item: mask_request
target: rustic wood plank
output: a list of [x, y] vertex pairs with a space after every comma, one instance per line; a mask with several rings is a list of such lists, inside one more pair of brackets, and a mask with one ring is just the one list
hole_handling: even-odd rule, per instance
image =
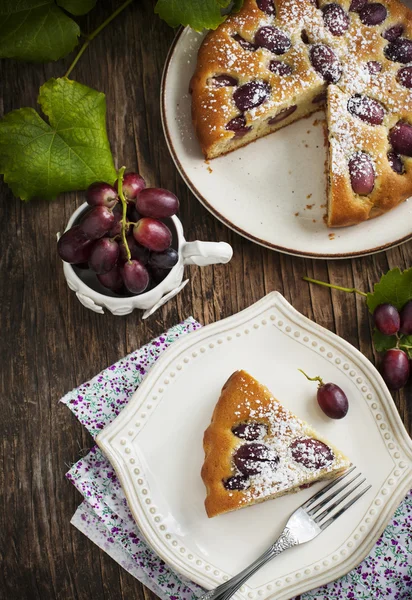
[[[243, 239], [212, 217], [194, 198], [177, 173], [163, 138], [158, 100], [162, 68], [174, 32], [153, 13], [153, 0], [143, 0], [135, 3], [92, 43], [73, 73], [73, 78], [106, 93], [108, 130], [117, 164], [139, 169], [149, 184], [164, 186], [176, 192], [181, 201], [181, 215], [188, 240], [229, 241], [235, 252], [231, 265], [218, 265], [199, 269], [193, 265], [185, 271], [190, 281], [181, 294], [144, 322], [137, 313], [122, 318], [97, 315], [84, 308], [66, 286], [55, 244], [55, 233], [63, 229], [71, 213], [83, 200], [83, 194], [68, 194], [51, 204], [41, 200], [22, 205], [1, 182], [2, 250], [0, 260], [2, 323], [0, 350], [3, 362], [0, 381], [1, 402], [0, 507], [0, 598], [26, 600], [87, 600], [91, 598], [152, 600], [156, 597], [68, 523], [82, 497], [64, 477], [67, 468], [92, 446], [92, 440], [68, 410], [57, 401], [67, 391], [190, 314], [205, 324], [224, 318], [250, 305], [270, 291], [279, 290], [302, 313], [347, 339], [372, 360], [376, 360], [371, 343], [372, 323], [363, 299], [302, 282], [303, 275], [368, 290], [389, 267], [408, 268], [412, 262], [412, 242], [375, 256], [343, 261], [316, 261], [277, 254]], [[39, 86], [49, 78], [61, 76], [72, 59], [39, 66], [0, 60], [0, 115], [22, 106], [36, 106]], [[91, 31], [106, 18], [119, 3], [113, 0], [99, 4], [89, 16], [80, 19], [82, 30]], [[393, 397], [406, 426], [412, 431], [412, 385]]]

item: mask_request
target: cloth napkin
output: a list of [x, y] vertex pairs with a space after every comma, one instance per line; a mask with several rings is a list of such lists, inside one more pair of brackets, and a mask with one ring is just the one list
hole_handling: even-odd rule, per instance
[[[164, 563], [145, 541], [131, 514], [119, 482], [113, 469], [98, 447], [94, 446], [87, 455], [72, 466], [66, 476], [80, 492], [84, 498], [70, 522], [129, 572], [163, 600], [196, 600], [204, 591], [193, 582], [187, 580]], [[390, 523], [367, 558], [355, 569], [337, 581], [302, 595], [298, 600], [340, 600], [344, 599], [365, 600], [412, 600], [412, 490], [399, 507]], [[165, 333], [101, 372], [88, 382], [71, 391], [61, 399], [94, 437], [120, 413], [151, 367], [167, 347], [181, 337], [202, 327], [191, 317], [185, 321], [171, 328]]]

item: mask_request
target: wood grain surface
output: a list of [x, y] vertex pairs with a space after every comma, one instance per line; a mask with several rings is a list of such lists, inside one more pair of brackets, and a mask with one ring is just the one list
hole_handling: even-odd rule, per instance
[[[64, 228], [72, 211], [84, 200], [83, 194], [68, 194], [51, 203], [41, 200], [24, 203], [14, 198], [7, 186], [1, 183], [0, 332], [1, 379], [0, 534], [0, 598], [6, 600], [131, 600], [142, 600], [156, 597], [68, 523], [82, 497], [64, 477], [67, 468], [92, 446], [92, 440], [66, 407], [57, 401], [66, 392], [190, 314], [204, 324], [229, 316], [253, 303], [269, 292], [277, 289], [300, 312], [349, 341], [372, 360], [371, 323], [364, 299], [310, 285], [301, 280], [304, 275], [366, 290], [390, 267], [406, 268], [412, 265], [412, 243], [366, 258], [330, 262], [296, 258], [269, 251], [239, 237], [213, 218], [187, 189], [176, 170], [167, 149], [160, 122], [159, 95], [162, 66], [175, 33], [154, 14], [152, 0], [137, 0], [92, 43], [71, 76], [77, 80], [107, 94], [109, 136], [117, 165], [139, 170], [149, 184], [172, 189], [182, 201], [180, 214], [188, 239], [224, 240], [233, 245], [234, 257], [229, 265], [186, 269], [191, 281], [180, 294], [144, 323], [138, 311], [125, 317], [95, 314], [81, 305], [65, 283], [61, 262], [56, 251], [56, 232]], [[0, 116], [19, 107], [36, 105], [39, 86], [51, 77], [63, 76], [72, 59], [68, 57], [56, 63], [31, 65], [8, 60], [0, 61]], [[121, 2], [104, 0], [91, 14], [79, 20], [83, 31], [93, 31]], [[408, 429], [412, 432], [412, 390], [411, 385], [393, 398]]]

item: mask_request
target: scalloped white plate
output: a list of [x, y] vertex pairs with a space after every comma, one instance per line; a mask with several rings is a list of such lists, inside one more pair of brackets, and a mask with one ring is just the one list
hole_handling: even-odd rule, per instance
[[[186, 28], [177, 34], [165, 63], [161, 91], [161, 104], [163, 128], [170, 153], [183, 179], [194, 194], [211, 213], [229, 227], [245, 237], [264, 246], [290, 254], [318, 258], [341, 258], [372, 254], [412, 239], [412, 198], [382, 217], [352, 227], [328, 229], [322, 218], [326, 211], [326, 188], [324, 135], [322, 125], [318, 123], [325, 118], [323, 110], [234, 152], [206, 163], [202, 154], [191, 123], [191, 99], [188, 91], [190, 79], [195, 69], [197, 54], [203, 35]], [[405, 3], [412, 8], [412, 0]]]
[[[370, 550], [398, 505], [412, 485], [412, 443], [402, 423], [392, 399], [379, 373], [364, 356], [347, 342], [312, 322], [293, 309], [279, 293], [272, 293], [249, 308], [227, 319], [208, 326], [177, 341], [163, 354], [119, 417], [98, 436], [97, 442], [112, 463], [120, 479], [134, 517], [147, 540], [163, 559], [179, 572], [210, 590], [246, 566], [277, 538], [291, 512], [315, 492], [307, 490], [208, 520], [203, 506], [205, 491], [200, 475], [203, 458], [202, 439], [223, 384], [234, 370], [243, 368], [269, 387], [276, 397], [344, 451], [365, 475], [372, 488], [362, 499], [315, 540], [286, 552], [259, 571], [235, 597], [244, 600], [253, 598], [285, 600], [338, 578], [360, 563]], [[298, 367], [340, 385], [349, 397], [350, 409], [346, 418], [340, 421], [329, 420], [320, 410], [316, 401], [316, 386], [297, 372]]]

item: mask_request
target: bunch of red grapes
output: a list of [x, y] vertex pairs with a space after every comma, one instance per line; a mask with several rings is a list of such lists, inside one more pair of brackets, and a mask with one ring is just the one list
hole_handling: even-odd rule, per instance
[[398, 347], [387, 350], [383, 357], [381, 365], [381, 373], [388, 387], [393, 390], [398, 390], [405, 386], [409, 378], [411, 371], [411, 364], [407, 353], [401, 348], [412, 349], [412, 347], [404, 344], [399, 334], [408, 336], [412, 334], [412, 300], [409, 300], [399, 312], [395, 306], [387, 303], [379, 305], [375, 310], [373, 315], [376, 328], [383, 334], [389, 336], [398, 336]]
[[130, 172], [118, 179], [113, 186], [100, 182], [94, 183], [87, 189], [87, 201], [91, 208], [85, 212], [80, 221], [62, 235], [58, 242], [58, 251], [61, 259], [69, 263], [84, 268], [89, 268], [95, 272], [100, 283], [106, 288], [118, 293], [127, 292], [137, 295], [163, 280], [178, 261], [178, 252], [171, 247], [172, 233], [167, 225], [161, 220], [173, 216], [179, 208], [179, 202], [176, 196], [167, 190], [159, 188], [146, 188], [144, 179], [137, 173]]

